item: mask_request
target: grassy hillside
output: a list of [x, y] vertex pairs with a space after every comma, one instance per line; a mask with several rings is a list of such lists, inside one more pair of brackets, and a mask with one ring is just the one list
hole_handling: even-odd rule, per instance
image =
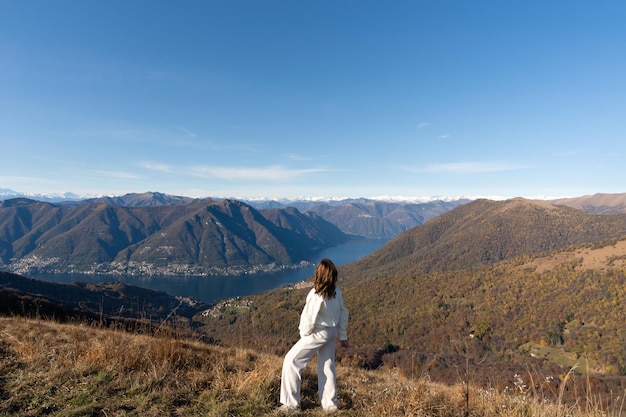
[[[0, 416], [168, 416], [259, 416], [272, 415], [277, 403], [280, 380], [281, 357], [241, 349], [216, 347], [177, 337], [175, 332], [153, 336], [130, 334], [122, 331], [4, 316], [0, 321]], [[392, 369], [364, 371], [341, 364], [337, 365], [340, 406], [339, 416], [425, 416], [438, 417], [483, 416], [591, 417], [622, 415], [621, 402], [609, 403], [604, 399], [587, 398], [586, 405], [567, 405], [560, 401], [561, 394], [570, 383], [567, 378], [555, 383], [552, 397], [538, 401], [531, 398], [533, 375], [519, 375], [506, 393], [482, 389], [473, 385], [470, 371], [466, 375], [465, 382], [452, 387], [431, 382], [424, 378], [406, 379]], [[315, 399], [316, 377], [311, 366], [304, 372], [302, 415], [323, 416]], [[608, 405], [608, 414], [601, 410]]]

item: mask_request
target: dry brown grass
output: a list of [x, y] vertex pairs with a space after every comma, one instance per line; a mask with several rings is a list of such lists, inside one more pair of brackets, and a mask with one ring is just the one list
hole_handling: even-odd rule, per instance
[[[277, 406], [282, 358], [241, 349], [228, 349], [191, 341], [172, 335], [158, 337], [130, 334], [121, 331], [19, 318], [0, 318], [0, 416], [228, 416], [269, 416]], [[527, 393], [504, 394], [460, 384], [452, 387], [431, 382], [426, 379], [408, 380], [391, 370], [365, 371], [339, 365], [338, 376], [341, 416], [421, 416], [426, 417], [491, 416], [583, 417], [622, 416], [621, 408], [605, 413], [593, 405], [584, 407], [566, 406], [558, 403], [540, 404]], [[322, 415], [315, 398], [316, 380], [313, 368], [309, 367], [304, 373], [302, 415]]]
[[559, 265], [576, 260], [579, 261], [576, 267], [577, 270], [606, 270], [609, 268], [626, 268], [626, 240], [618, 240], [615, 244], [602, 246], [597, 248], [582, 248], [570, 251], [562, 251], [555, 255], [551, 255], [537, 258], [527, 263], [525, 267], [535, 268], [537, 273], [542, 273], [552, 269]]

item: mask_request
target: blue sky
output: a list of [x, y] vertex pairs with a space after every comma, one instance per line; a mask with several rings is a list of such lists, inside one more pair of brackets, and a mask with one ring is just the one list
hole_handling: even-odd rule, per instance
[[626, 151], [626, 1], [309, 1], [235, 0], [213, 1], [64, 1], [0, 0], [0, 188], [40, 194], [71, 192], [83, 195], [119, 195], [132, 192], [157, 191], [174, 195], [258, 198], [418, 196], [435, 197], [556, 197], [626, 192], [623, 167]]

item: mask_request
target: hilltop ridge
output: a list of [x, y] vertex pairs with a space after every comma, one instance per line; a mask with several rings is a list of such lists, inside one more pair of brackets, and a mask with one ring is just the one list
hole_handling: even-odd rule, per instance
[[400, 235], [379, 250], [345, 269], [347, 275], [374, 275], [378, 273], [392, 275], [397, 271], [409, 273], [450, 270], [483, 266], [518, 256], [539, 254], [576, 244], [626, 236], [626, 215], [601, 216], [588, 214], [572, 208], [519, 198], [503, 201], [477, 200], [460, 206]]
[[626, 213], [626, 194], [615, 194], [597, 193], [592, 195], [568, 198], [556, 199], [549, 201], [554, 204], [563, 205], [578, 209], [588, 213], [597, 214], [607, 214]]

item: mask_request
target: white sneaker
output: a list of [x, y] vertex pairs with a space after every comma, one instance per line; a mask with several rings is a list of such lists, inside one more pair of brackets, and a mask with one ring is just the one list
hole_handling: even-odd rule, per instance
[[298, 412], [299, 408], [297, 407], [291, 406], [285, 405], [287, 404], [283, 404], [275, 410], [277, 411], [276, 412], [280, 414], [293, 414], [297, 412]]
[[338, 411], [338, 407], [333, 405], [333, 406], [328, 407], [322, 410], [326, 413], [334, 413]]

